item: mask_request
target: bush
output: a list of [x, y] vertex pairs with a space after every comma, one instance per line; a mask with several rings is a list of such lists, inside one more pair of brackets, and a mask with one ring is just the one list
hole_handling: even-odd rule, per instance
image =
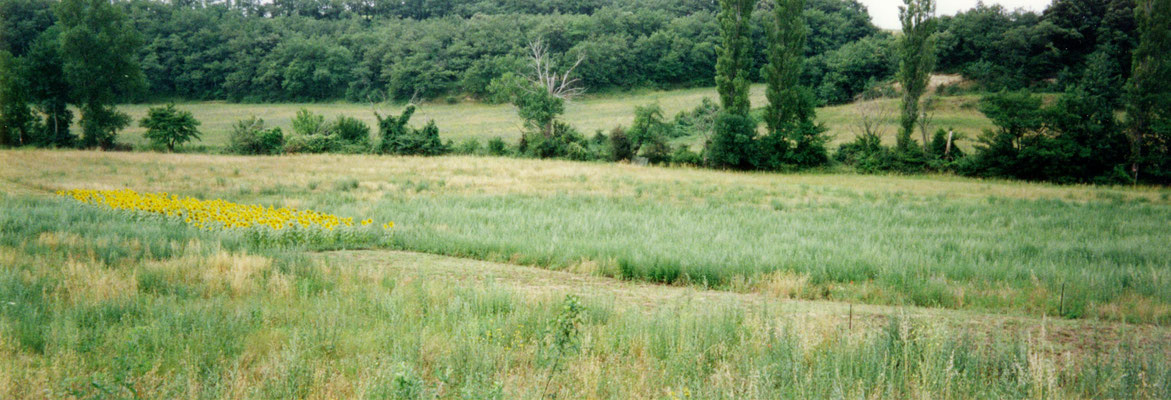
[[548, 136], [543, 135], [538, 132], [531, 132], [526, 134], [522, 139], [519, 150], [524, 154], [531, 157], [542, 158], [552, 158], [567, 157], [569, 154], [569, 144], [577, 144], [583, 147], [584, 137], [571, 126], [561, 121], [554, 120], [551, 134]]
[[708, 149], [708, 161], [712, 166], [720, 168], [729, 168], [746, 170], [754, 167], [754, 160], [757, 148], [755, 141], [757, 123], [751, 117], [722, 111], [716, 118], [715, 133], [711, 144]]
[[296, 134], [290, 136], [286, 141], [283, 148], [284, 152], [292, 154], [301, 153], [321, 153], [336, 152], [341, 150], [343, 144], [336, 135], [325, 135], [321, 134], [315, 135], [310, 135]]
[[477, 139], [473, 138], [468, 138], [470, 139], [465, 139], [453, 148], [453, 152], [457, 154], [472, 155], [481, 153], [482, 148], [480, 143]]
[[671, 155], [671, 162], [680, 165], [701, 166], [703, 163], [703, 159], [700, 154], [690, 150], [687, 145], [681, 145], [674, 150], [674, 151]]
[[645, 157], [650, 164], [663, 164], [669, 162], [671, 159], [671, 149], [667, 144], [664, 138], [660, 137], [654, 137], [642, 146], [640, 152], [641, 157]]
[[148, 130], [143, 136], [157, 146], [165, 146], [168, 150], [173, 152], [175, 147], [200, 138], [200, 132], [196, 129], [200, 124], [189, 111], [177, 110], [174, 104], [169, 104], [163, 107], [153, 107], [148, 110], [147, 116], [140, 120], [140, 126]]
[[720, 110], [719, 104], [707, 97], [704, 97], [699, 105], [691, 111], [681, 111], [675, 116], [673, 129], [670, 130], [669, 135], [673, 137], [692, 136], [697, 136], [706, 137], [710, 136], [714, 128], [715, 119]]
[[329, 134], [329, 128], [325, 122], [324, 116], [318, 115], [313, 113], [307, 109], [303, 108], [297, 112], [295, 117], [291, 121], [294, 134], [309, 136]]
[[508, 146], [502, 138], [498, 137], [493, 137], [495, 138], [490, 139], [487, 146], [489, 154], [495, 156], [503, 156], [508, 154], [509, 152]]
[[376, 114], [379, 124], [380, 138], [379, 151], [384, 154], [409, 155], [423, 155], [430, 156], [446, 154], [450, 151], [450, 146], [441, 141], [438, 128], [434, 121], [430, 121], [421, 129], [415, 129], [406, 125], [416, 109], [414, 105], [409, 105], [399, 117], [389, 116], [385, 118]]
[[1078, 86], [1063, 94], [1053, 106], [1044, 106], [1040, 97], [1025, 91], [997, 93], [986, 97], [982, 100], [980, 109], [998, 129], [985, 131], [979, 136], [976, 152], [959, 164], [961, 173], [968, 175], [1003, 177], [1061, 182], [1094, 182], [1111, 183], [1119, 181], [1118, 168], [1126, 162], [1129, 143], [1119, 128], [1110, 102], [1099, 95], [1091, 94]]
[[609, 155], [611, 161], [617, 161], [630, 160], [634, 157], [632, 144], [627, 136], [624, 128], [620, 126], [613, 128], [609, 136]]
[[263, 155], [278, 154], [282, 149], [284, 142], [284, 137], [280, 129], [275, 127], [269, 130], [264, 130], [264, 121], [253, 116], [248, 119], [238, 121], [233, 129], [230, 139], [229, 151], [236, 154]]
[[365, 123], [357, 118], [342, 116], [339, 115], [330, 128], [331, 133], [337, 136], [339, 140], [351, 144], [368, 145], [370, 142], [370, 127]]

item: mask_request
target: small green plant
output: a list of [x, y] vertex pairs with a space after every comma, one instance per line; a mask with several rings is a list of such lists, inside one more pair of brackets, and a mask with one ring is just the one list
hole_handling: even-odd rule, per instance
[[200, 124], [189, 111], [178, 110], [173, 103], [162, 107], [153, 107], [148, 110], [147, 116], [140, 120], [140, 126], [148, 130], [143, 136], [156, 145], [166, 147], [169, 151], [173, 152], [176, 146], [184, 144], [191, 141], [200, 139], [200, 133], [197, 128]]
[[582, 303], [577, 296], [571, 294], [566, 296], [556, 317], [547, 328], [546, 335], [546, 346], [543, 350], [546, 358], [550, 363], [549, 372], [541, 394], [548, 393], [548, 388], [553, 378], [562, 368], [566, 358], [578, 352], [580, 343], [579, 341], [580, 329], [584, 323]]

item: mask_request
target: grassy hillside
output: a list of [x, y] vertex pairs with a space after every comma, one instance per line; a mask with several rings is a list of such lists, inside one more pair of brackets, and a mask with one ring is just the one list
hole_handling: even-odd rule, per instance
[[[20, 150], [0, 152], [0, 320], [0, 398], [659, 398], [1167, 398], [1171, 393], [1171, 334], [1166, 286], [1171, 193], [1167, 189], [1058, 186], [933, 176], [901, 177], [753, 174], [553, 161], [457, 157], [427, 158], [359, 156], [244, 157]], [[382, 242], [357, 242], [365, 251], [312, 251], [312, 244], [272, 249], [240, 233], [197, 229], [178, 219], [115, 211], [55, 196], [54, 190], [130, 188], [320, 211], [398, 223]]]
[[[228, 136], [235, 122], [253, 115], [263, 118], [269, 126], [278, 126], [287, 131], [291, 128], [291, 120], [302, 107], [332, 119], [338, 114], [361, 118], [373, 127], [376, 123], [374, 112], [398, 114], [403, 106], [343, 103], [269, 104], [235, 104], [219, 102], [180, 103], [181, 108], [191, 111], [203, 124], [200, 129], [205, 133], [201, 144], [213, 147], [223, 147], [228, 141]], [[588, 96], [568, 104], [565, 120], [587, 135], [599, 129], [607, 131], [618, 125], [629, 126], [633, 119], [633, 107], [657, 102], [663, 109], [666, 117], [671, 118], [678, 112], [696, 107], [704, 97], [717, 98], [714, 88], [597, 95]], [[512, 106], [467, 102], [458, 104], [426, 103], [411, 121], [419, 127], [429, 119], [435, 120], [440, 128], [442, 138], [457, 141], [473, 137], [484, 142], [496, 136], [513, 141], [520, 137], [521, 124]], [[991, 125], [974, 106], [977, 98], [972, 96], [941, 97], [934, 124], [941, 128], [951, 127], [970, 138], [975, 138], [981, 129]], [[819, 118], [837, 143], [851, 140], [857, 133], [858, 110], [865, 105], [850, 104], [820, 108]], [[875, 101], [890, 112], [885, 136], [893, 143], [897, 122], [897, 99], [884, 99]], [[145, 131], [136, 124], [122, 132], [119, 140], [134, 144], [146, 144], [141, 134]], [[136, 121], [142, 118], [150, 104], [120, 106]], [[751, 100], [756, 108], [765, 105], [764, 86], [757, 85], [752, 88]]]
[[779, 175], [532, 160], [465, 157], [413, 158], [362, 156], [230, 157], [187, 155], [14, 151], [3, 153], [6, 179], [14, 186], [40, 190], [79, 188], [127, 188], [323, 210], [351, 217], [398, 221], [393, 248], [578, 271], [625, 279], [707, 286], [735, 290], [754, 290], [782, 281], [794, 287], [789, 296], [813, 299], [841, 299], [874, 304], [913, 305], [1171, 324], [1171, 296], [1166, 279], [1171, 268], [1171, 248], [1157, 244], [1171, 242], [1171, 194], [1168, 190], [1070, 186], [974, 180], [942, 176], [898, 177], [843, 175]]

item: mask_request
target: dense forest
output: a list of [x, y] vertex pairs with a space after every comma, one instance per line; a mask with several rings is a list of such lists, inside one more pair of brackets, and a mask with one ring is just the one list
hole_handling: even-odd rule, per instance
[[[254, 102], [356, 101], [363, 102], [472, 99], [515, 104], [526, 129], [513, 154], [580, 159], [647, 160], [740, 169], [788, 170], [818, 167], [836, 161], [864, 172], [952, 171], [966, 175], [1074, 182], [1171, 182], [1171, 70], [1166, 54], [1171, 48], [1171, 0], [1056, 0], [1040, 14], [981, 4], [953, 16], [936, 16], [932, 0], [903, 0], [901, 33], [883, 31], [872, 25], [867, 9], [855, 0], [641, 0], [637, 1], [431, 0], [216, 2], [128, 0], [0, 0], [0, 144], [115, 148], [115, 135], [132, 121], [113, 106], [119, 102], [191, 100]], [[434, 123], [419, 131], [408, 126], [410, 112], [378, 120], [379, 145], [341, 138], [366, 138], [367, 126], [349, 119], [329, 124], [312, 115], [300, 116], [292, 137], [241, 120], [242, 146], [255, 153], [365, 151], [399, 154], [443, 154], [452, 144], [441, 142]], [[582, 92], [714, 85], [720, 93], [720, 106], [707, 103], [669, 123], [654, 106], [639, 107], [629, 133], [621, 128], [589, 139], [559, 119], [566, 100]], [[996, 126], [975, 139], [975, 153], [952, 152], [953, 137], [925, 122], [930, 74], [955, 73], [968, 78], [963, 85], [935, 88], [936, 93], [971, 91], [985, 94], [978, 107]], [[823, 127], [815, 123], [816, 106], [871, 98], [901, 96], [896, 147], [886, 147], [877, 132], [863, 132], [830, 155]], [[199, 135], [191, 116], [169, 106], [139, 123], [168, 150]], [[766, 82], [768, 105], [755, 109], [748, 102], [748, 84]], [[703, 136], [699, 155], [686, 146], [671, 149], [666, 140], [682, 136]], [[74, 109], [79, 113], [80, 137], [70, 132]]]
[[[549, 44], [550, 53], [569, 61], [583, 55], [586, 61], [576, 71], [589, 91], [650, 87], [711, 86], [719, 38], [716, 2], [703, 0], [571, 1], [468, 0], [360, 1], [293, 0], [264, 3], [249, 1], [221, 2], [131, 0], [114, 2], [137, 38], [133, 53], [145, 81], [124, 95], [124, 101], [172, 99], [245, 101], [400, 100], [466, 96], [489, 100], [488, 85], [494, 77], [522, 68], [527, 43], [539, 38]], [[937, 43], [939, 71], [961, 73], [994, 89], [1042, 86], [1056, 90], [1079, 76], [1091, 52], [1107, 52], [1124, 78], [1130, 69], [1127, 55], [1135, 42], [1133, 0], [1061, 0], [1041, 14], [981, 5], [964, 13], [939, 18]], [[803, 13], [809, 30], [803, 79], [823, 105], [848, 102], [868, 87], [893, 77], [898, 65], [894, 36], [873, 26], [866, 8], [853, 0], [809, 0]], [[54, 0], [0, 0], [0, 50], [21, 58], [35, 49], [38, 40], [55, 34]], [[763, 43], [772, 1], [755, 3], [749, 30], [753, 43]], [[765, 46], [753, 46], [750, 79], [760, 81], [765, 59]]]

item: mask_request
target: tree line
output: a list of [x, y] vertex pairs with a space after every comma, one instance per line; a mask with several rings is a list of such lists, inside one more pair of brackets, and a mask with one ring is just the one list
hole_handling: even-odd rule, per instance
[[[141, 68], [146, 83], [139, 90], [122, 96], [121, 101], [172, 99], [201, 100], [218, 99], [238, 101], [421, 100], [448, 97], [488, 98], [487, 85], [492, 79], [517, 68], [524, 60], [527, 42], [542, 37], [561, 62], [583, 56], [590, 60], [577, 71], [584, 86], [596, 91], [642, 87], [710, 86], [719, 36], [712, 2], [679, 0], [643, 1], [336, 1], [216, 2], [131, 0], [113, 2], [113, 11], [138, 42], [130, 52]], [[871, 24], [867, 10], [854, 0], [811, 0], [803, 11], [812, 34], [806, 52], [826, 61], [808, 79], [827, 82], [826, 93], [834, 93], [832, 101], [849, 100], [853, 80], [880, 80], [890, 73], [893, 59], [877, 55], [869, 58], [870, 67], [857, 69], [831, 54], [843, 45], [874, 36], [879, 43], [890, 39]], [[60, 22], [52, 0], [0, 0], [0, 21], [4, 26], [0, 49], [22, 59], [36, 40]], [[753, 11], [752, 36], [762, 39], [768, 11], [765, 6]], [[753, 52], [753, 79], [759, 79], [764, 57], [763, 50]]]
[[[1057, 0], [1041, 14], [981, 5], [952, 17], [937, 17], [930, 0], [906, 0], [900, 10], [904, 32], [896, 36], [871, 26], [866, 9], [853, 0], [785, 0], [528, 2], [522, 1], [408, 1], [176, 2], [80, 0], [0, 0], [0, 140], [3, 145], [115, 147], [115, 133], [132, 122], [113, 103], [151, 98], [307, 101], [346, 98], [354, 101], [411, 100], [472, 97], [484, 101], [514, 103], [526, 129], [514, 153], [539, 157], [671, 161], [725, 168], [778, 170], [814, 167], [836, 160], [864, 171], [952, 171], [969, 175], [1078, 182], [1169, 181], [1168, 140], [1167, 0]], [[714, 81], [720, 95], [719, 106], [707, 103], [668, 122], [656, 106], [638, 107], [634, 126], [587, 138], [559, 120], [565, 102], [583, 90], [706, 85]], [[997, 127], [979, 136], [974, 154], [963, 154], [947, 131], [932, 131], [925, 98], [931, 72], [959, 72], [978, 84], [975, 90], [989, 91], [979, 107]], [[893, 91], [901, 95], [895, 146], [885, 147], [878, 133], [867, 129], [829, 157], [823, 128], [815, 124], [815, 107]], [[242, 129], [284, 151], [334, 151], [352, 141], [337, 141], [322, 128], [285, 139], [278, 130]], [[169, 148], [180, 143], [165, 137], [197, 138], [197, 130], [167, 128], [191, 122], [173, 108], [156, 110], [141, 124]], [[443, 153], [454, 146], [439, 142], [437, 129], [428, 128], [384, 143], [427, 143], [425, 153]], [[754, 112], [746, 90], [751, 82], [766, 82], [768, 104]], [[700, 135], [704, 145], [702, 153], [665, 145], [677, 135]], [[80, 112], [80, 138], [70, 131], [74, 109]], [[380, 118], [380, 131], [392, 132], [395, 125]]]

